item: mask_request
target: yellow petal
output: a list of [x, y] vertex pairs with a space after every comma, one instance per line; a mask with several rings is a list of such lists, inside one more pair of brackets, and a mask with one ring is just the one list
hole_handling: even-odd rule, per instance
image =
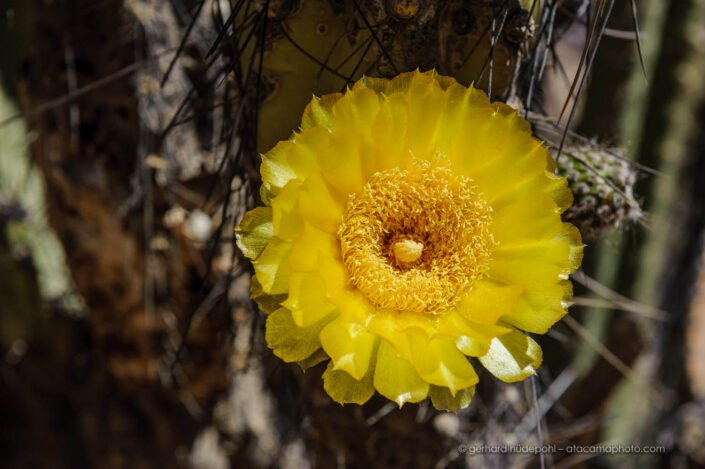
[[290, 281], [288, 293], [288, 298], [281, 304], [291, 311], [294, 322], [300, 327], [307, 327], [317, 322], [330, 314], [336, 309], [335, 305], [328, 300], [326, 293], [326, 286], [320, 275], [309, 273], [292, 273], [290, 277]]
[[407, 327], [403, 322], [404, 314], [396, 312], [378, 312], [370, 318], [368, 327], [371, 332], [384, 339], [406, 360], [412, 360], [411, 344], [410, 340], [413, 335], [419, 334], [423, 336], [428, 336], [422, 330]]
[[[553, 241], [518, 247], [509, 250], [505, 250], [500, 254], [496, 253], [492, 261], [489, 276], [493, 279], [508, 284], [518, 284], [528, 288], [541, 288], [558, 282], [563, 276], [567, 275], [567, 259], [569, 252], [569, 245]], [[545, 257], [540, 256], [543, 252]]]
[[542, 361], [542, 351], [539, 345], [528, 336], [518, 331], [515, 331], [509, 334], [493, 339], [487, 354], [479, 358], [482, 365], [496, 377], [505, 382], [517, 382], [535, 374]]
[[287, 298], [287, 294], [282, 294], [272, 295], [265, 293], [256, 275], [253, 275], [251, 279], [250, 291], [251, 297], [257, 304], [261, 311], [268, 313], [273, 312], [281, 307], [281, 303]]
[[[340, 311], [341, 317], [351, 322], [368, 325], [367, 322], [371, 321], [372, 312], [375, 310], [374, 306], [361, 294], [356, 290], [344, 288], [338, 291], [334, 298], [332, 298], [333, 303], [337, 306]], [[321, 268], [321, 273], [333, 271], [332, 266], [333, 262], [329, 262], [327, 266], [323, 265]], [[326, 275], [322, 274], [325, 279]]]
[[297, 203], [300, 192], [300, 183], [296, 181], [292, 181], [282, 188], [277, 195], [270, 199], [270, 203], [272, 208], [272, 220], [273, 232], [278, 238], [289, 241], [294, 240], [299, 234], [302, 228], [302, 224], [303, 220], [297, 210]]
[[[547, 172], [545, 176], [549, 180], [544, 182], [543, 190], [551, 195], [559, 208], [560, 213], [562, 213], [572, 205], [574, 200], [572, 192], [567, 185], [567, 179]], [[524, 191], [528, 191], [532, 189], [531, 185], [527, 185], [528, 189], [523, 189], [521, 196], [524, 196]]]
[[455, 346], [465, 355], [473, 357], [478, 357], [486, 354], [489, 349], [489, 346], [491, 339], [477, 339], [477, 338], [465, 335], [459, 335], [455, 341]]
[[390, 80], [381, 78], [365, 77], [357, 82], [355, 86], [364, 86], [377, 92], [389, 96], [400, 93], [408, 93], [410, 88], [416, 84], [420, 86], [426, 85], [429, 86], [437, 86], [444, 90], [458, 82], [453, 78], [440, 75], [434, 70], [423, 72], [416, 70], [414, 71], [402, 73]]
[[271, 150], [266, 154], [262, 156], [262, 163], [260, 167], [260, 171], [263, 183], [263, 187], [267, 188], [269, 192], [275, 195], [290, 181], [296, 179], [296, 174], [293, 168], [289, 165], [286, 153], [296, 147], [292, 141], [281, 141]]
[[452, 394], [459, 390], [474, 386], [478, 381], [478, 377], [469, 361], [457, 348], [452, 339], [439, 337], [427, 341], [423, 339], [417, 339], [413, 341], [413, 364], [422, 379], [433, 385], [449, 388]]
[[[523, 198], [530, 198], [534, 193], [543, 192], [549, 194], [557, 205], [561, 213], [571, 206], [573, 202], [573, 195], [567, 185], [567, 179], [553, 174], [551, 170], [547, 170], [542, 173], [536, 174], [524, 180], [519, 182], [514, 186], [512, 191], [506, 192], [504, 196], [494, 201], [493, 205], [496, 209], [512, 203]], [[546, 158], [547, 167], [555, 165], [549, 154]]]
[[355, 379], [359, 380], [366, 374], [377, 338], [371, 334], [361, 325], [338, 318], [329, 324], [321, 331], [320, 338], [322, 346], [332, 360], [334, 369], [345, 371]]
[[379, 346], [373, 382], [375, 388], [380, 394], [397, 403], [400, 407], [407, 402], [419, 402], [427, 397], [429, 389], [429, 384], [423, 380], [409, 362], [400, 357], [391, 345], [383, 340]]
[[307, 179], [301, 188], [298, 201], [299, 205], [299, 212], [303, 218], [323, 231], [334, 234], [336, 233], [341, 223], [344, 209], [343, 203], [334, 196], [326, 184], [318, 173], [313, 173]]
[[314, 97], [307, 106], [302, 116], [301, 131], [307, 130], [310, 128], [319, 126], [327, 129], [331, 129], [336, 125], [332, 115], [332, 109], [334, 104], [343, 96], [342, 93], [334, 93], [325, 95], [321, 97]]
[[273, 351], [275, 355], [288, 362], [297, 362], [302, 361], [312, 356], [320, 347], [319, 333], [324, 326], [329, 322], [331, 318], [327, 318], [309, 327], [303, 328], [298, 327], [294, 322], [290, 312], [285, 308], [281, 308], [267, 316], [265, 339], [268, 345]]
[[506, 284], [518, 284], [530, 288], [539, 288], [548, 286], [566, 278], [579, 267], [582, 257], [582, 244], [580, 244], [580, 234], [574, 226], [569, 224], [563, 224], [561, 234], [551, 239], [519, 242], [498, 246], [494, 251], [489, 273], [490, 278]]
[[546, 287], [527, 290], [517, 304], [516, 308], [510, 312], [502, 316], [502, 320], [516, 327], [529, 332], [543, 334], [554, 324], [566, 314], [566, 309], [572, 296], [572, 284], [568, 281], [563, 281], [557, 284]]
[[327, 182], [336, 193], [346, 198], [350, 194], [358, 192], [363, 186], [369, 175], [363, 173], [361, 158], [360, 144], [371, 137], [371, 124], [375, 119], [380, 107], [380, 96], [365, 87], [356, 87], [335, 102], [332, 109], [335, 123], [326, 149], [321, 152], [318, 162], [320, 166], [323, 179]]
[[513, 311], [523, 292], [523, 287], [519, 285], [503, 286], [485, 279], [474, 282], [471, 291], [462, 298], [456, 306], [456, 309], [461, 313], [463, 317], [471, 321], [482, 324], [496, 324], [499, 317]]
[[572, 273], [579, 269], [582, 262], [585, 246], [582, 242], [582, 237], [580, 232], [577, 227], [569, 223], [564, 223], [562, 226], [562, 231], [560, 237], [560, 239], [564, 240], [569, 243], [570, 247], [569, 262], [569, 273]]
[[559, 209], [550, 194], [544, 193], [534, 193], [521, 198], [497, 211], [493, 214], [493, 225], [492, 230], [495, 240], [501, 245], [506, 245], [518, 240], [551, 238], [559, 234], [563, 227], [559, 216]]
[[242, 219], [235, 231], [237, 241], [237, 245], [246, 257], [254, 260], [259, 256], [273, 235], [272, 212], [270, 207], [258, 207], [247, 212]]
[[325, 352], [321, 347], [312, 354], [312, 355], [305, 359], [300, 361], [296, 362], [302, 370], [304, 372], [313, 367], [329, 359], [328, 355]]
[[331, 135], [329, 145], [324, 154], [320, 155], [320, 171], [324, 180], [339, 197], [345, 197], [358, 192], [362, 189], [368, 178], [363, 174], [362, 162], [360, 156], [360, 141], [356, 138], [357, 129], [350, 127], [338, 126], [336, 132]]
[[379, 111], [371, 127], [371, 135], [368, 142], [362, 142], [360, 149], [360, 155], [363, 173], [368, 176], [377, 172], [408, 165], [408, 148], [399, 142], [404, 142], [406, 138], [408, 125], [407, 101], [402, 95], [396, 94], [383, 100]]
[[330, 134], [329, 130], [325, 128], [320, 127], [309, 129], [307, 132], [293, 133], [290, 139], [296, 146], [287, 153], [287, 159], [288, 163], [293, 169], [298, 181], [304, 181], [312, 171], [317, 168], [319, 156], [328, 149]]
[[489, 164], [470, 174], [489, 203], [497, 210], [510, 201], [514, 200], [515, 188], [524, 182], [530, 180], [538, 174], [542, 174], [546, 171], [548, 154], [543, 145], [528, 134], [522, 133], [509, 138], [501, 155], [493, 159]]
[[[342, 310], [347, 309], [339, 307], [338, 298], [345, 289], [347, 285], [347, 273], [339, 257], [333, 256], [320, 256], [318, 263], [318, 270], [326, 285], [327, 297]], [[357, 318], [356, 314], [348, 317]]]
[[288, 292], [288, 284], [291, 271], [288, 260], [289, 253], [291, 248], [290, 244], [276, 238], [272, 238], [257, 260], [253, 262], [256, 274], [264, 292], [268, 294], [281, 294]]
[[371, 369], [362, 379], [355, 379], [346, 372], [341, 370], [334, 369], [331, 361], [323, 374], [324, 385], [324, 389], [331, 397], [335, 401], [341, 404], [353, 403], [361, 405], [368, 401], [374, 393], [374, 387], [372, 381], [373, 373]]
[[431, 86], [422, 80], [411, 81], [407, 96], [408, 104], [408, 147], [417, 158], [430, 159], [440, 150], [438, 137], [439, 129], [446, 123], [445, 119], [440, 119], [448, 97], [439, 86]]
[[[471, 88], [466, 88], [455, 83], [445, 89], [444, 93], [446, 97], [445, 104], [441, 114], [438, 119], [444, 123], [435, 129], [436, 145], [433, 151], [441, 153], [447, 157], [452, 161], [454, 156], [454, 151], [458, 146], [458, 142], [463, 138], [466, 130], [473, 125], [468, 121], [468, 117], [477, 113], [475, 107], [477, 103], [476, 98], [477, 91]], [[467, 147], [463, 150], [463, 157], [467, 157]], [[485, 102], [481, 102], [479, 106], [484, 107]]]
[[495, 114], [502, 117], [509, 130], [513, 132], [520, 132], [531, 133], [531, 126], [528, 121], [519, 115], [515, 109], [504, 103], [498, 102], [493, 102], [492, 106], [495, 110]]
[[431, 385], [429, 393], [433, 405], [437, 410], [448, 411], [456, 413], [460, 410], [469, 406], [471, 403], [475, 393], [475, 386], [457, 391], [454, 396], [448, 388]]
[[371, 122], [373, 122], [380, 108], [380, 96], [375, 92], [364, 86], [355, 86], [353, 89], [344, 95], [333, 104], [332, 110], [335, 120], [335, 127], [336, 131], [340, 127], [346, 127], [355, 128], [362, 132], [369, 132]]
[[456, 309], [451, 309], [438, 315], [434, 319], [434, 327], [432, 335], [441, 335], [451, 337], [465, 336], [479, 341], [483, 341], [489, 344], [491, 338], [511, 332], [511, 329], [501, 324], [486, 324], [470, 321]]
[[[475, 178], [480, 172], [489, 168], [500, 158], [506, 158], [512, 146], [514, 134], [508, 132], [503, 118], [497, 114], [495, 109], [489, 102], [486, 95], [480, 91], [471, 89], [468, 96], [468, 111], [464, 119], [453, 144], [449, 149], [449, 156], [455, 167], [461, 174]], [[519, 155], [510, 154], [510, 157], [519, 157]]]
[[334, 259], [340, 263], [339, 250], [339, 243], [333, 234], [323, 231], [307, 222], [303, 221], [301, 230], [297, 238], [293, 240], [290, 261], [291, 268], [295, 271], [304, 272], [314, 272], [319, 270], [320, 261], [324, 258]]
[[305, 133], [295, 134], [288, 140], [279, 142], [276, 146], [262, 156], [262, 163], [260, 168], [263, 184], [272, 195], [276, 195], [290, 182], [294, 180], [303, 181], [315, 166], [317, 156], [328, 147], [329, 132], [322, 128], [312, 128]]

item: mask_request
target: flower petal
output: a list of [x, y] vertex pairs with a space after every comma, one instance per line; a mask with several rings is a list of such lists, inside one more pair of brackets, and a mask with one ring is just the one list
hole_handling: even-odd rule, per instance
[[508, 129], [514, 132], [520, 132], [531, 133], [531, 126], [527, 120], [520, 116], [514, 108], [502, 102], [492, 102], [492, 106], [494, 109], [496, 115], [501, 115], [504, 119]]
[[300, 361], [296, 362], [302, 370], [304, 372], [313, 367], [325, 361], [329, 360], [328, 356], [322, 348], [318, 348], [312, 355], [305, 359]]
[[497, 112], [496, 107], [490, 103], [487, 97], [483, 92], [473, 89], [468, 89], [468, 112], [464, 118], [453, 146], [449, 150], [449, 156], [455, 167], [462, 174], [467, 175], [477, 179], [477, 175], [495, 166], [500, 158], [518, 158], [522, 155], [512, 150], [517, 148], [513, 142], [517, 132], [512, 132], [506, 116]]
[[431, 385], [429, 393], [433, 406], [437, 409], [456, 413], [460, 410], [469, 406], [471, 403], [475, 393], [475, 386], [467, 388], [457, 391], [454, 396], [449, 389], [445, 387], [435, 386]]
[[309, 327], [303, 328], [298, 327], [294, 322], [290, 312], [285, 308], [281, 308], [267, 316], [265, 339], [269, 347], [273, 350], [275, 355], [287, 362], [297, 362], [302, 361], [312, 356], [320, 347], [319, 333], [324, 326], [330, 321], [330, 317], [322, 320], [315, 324]]
[[533, 138], [530, 134], [520, 133], [509, 138], [505, 149], [487, 165], [470, 174], [489, 203], [497, 210], [514, 198], [506, 195], [514, 196], [515, 187], [539, 174], [543, 174], [546, 170], [550, 156], [542, 144]]
[[302, 117], [301, 129], [302, 131], [319, 126], [329, 130], [333, 128], [335, 124], [332, 114], [332, 109], [335, 103], [343, 96], [342, 93], [331, 93], [323, 96], [319, 98], [314, 96], [312, 100], [307, 106]]
[[448, 97], [438, 85], [432, 85], [425, 81], [428, 79], [416, 78], [410, 82], [406, 97], [408, 101], [408, 124], [407, 143], [412, 153], [418, 158], [427, 159], [433, 158], [439, 149], [437, 134], [446, 121], [440, 118], [445, 107]]
[[318, 260], [318, 270], [326, 285], [327, 297], [343, 311], [347, 308], [340, 308], [340, 303], [346, 303], [338, 299], [344, 295], [347, 284], [347, 273], [340, 259], [335, 256], [328, 257], [324, 256], [320, 256]]
[[535, 374], [542, 361], [542, 351], [539, 345], [528, 336], [518, 331], [513, 331], [512, 333], [493, 339], [487, 354], [479, 358], [482, 365], [496, 377], [505, 382], [517, 382]]
[[500, 285], [489, 280], [484, 280], [475, 281], [471, 291], [462, 298], [455, 307], [462, 316], [471, 321], [482, 324], [496, 324], [497, 320], [503, 315], [513, 311], [524, 289], [519, 285]]
[[327, 147], [329, 135], [327, 130], [320, 128], [313, 128], [305, 133], [295, 134], [288, 140], [279, 142], [270, 150], [262, 156], [262, 163], [260, 169], [263, 185], [271, 195], [276, 195], [292, 180], [303, 181], [315, 166], [316, 162], [316, 156]]
[[251, 297], [257, 304], [260, 310], [268, 314], [273, 312], [280, 308], [283, 301], [287, 298], [286, 294], [269, 295], [263, 289], [258, 279], [256, 273], [251, 279], [250, 291]]
[[370, 334], [362, 325], [339, 318], [329, 324], [321, 331], [320, 338], [323, 347], [333, 361], [334, 369], [345, 371], [355, 379], [360, 380], [367, 372], [375, 345], [378, 338]]
[[397, 75], [394, 79], [377, 78], [365, 76], [357, 83], [361, 86], [364, 86], [377, 92], [388, 96], [400, 93], [407, 93], [410, 86], [414, 83], [423, 83], [438, 86], [444, 90], [457, 82], [454, 78], [440, 75], [434, 70], [423, 72], [417, 70]]
[[343, 203], [335, 197], [321, 177], [317, 172], [310, 175], [301, 188], [298, 200], [299, 206], [299, 212], [302, 217], [318, 228], [326, 232], [335, 234], [342, 220], [344, 208]]
[[494, 337], [512, 332], [502, 324], [485, 324], [478, 322], [474, 322], [468, 319], [456, 309], [451, 309], [438, 315], [434, 319], [435, 321], [433, 335], [439, 335], [451, 337], [465, 336], [475, 340], [487, 343]]
[[350, 135], [355, 135], [357, 129], [351, 128], [343, 128], [331, 135], [330, 142], [325, 154], [321, 155], [320, 164], [321, 176], [325, 181], [338, 196], [343, 197], [359, 192], [363, 187], [367, 178], [363, 174], [362, 164], [359, 151], [360, 143], [357, 139], [352, 139]]
[[337, 307], [327, 299], [325, 281], [319, 275], [310, 273], [293, 273], [290, 278], [288, 297], [281, 305], [290, 310], [294, 321], [299, 327], [307, 327], [317, 322], [332, 313]]
[[422, 379], [430, 384], [449, 388], [453, 395], [459, 390], [474, 386], [478, 381], [478, 377], [469, 361], [457, 348], [452, 339], [437, 337], [427, 342], [423, 339], [417, 339], [413, 341], [413, 364]]
[[407, 102], [403, 95], [396, 94], [385, 98], [381, 103], [380, 109], [371, 127], [370, 142], [364, 142], [360, 149], [360, 155], [363, 173], [367, 175], [397, 167], [403, 167], [409, 163], [408, 147], [399, 143], [406, 139], [407, 131], [408, 112], [406, 112]]
[[409, 362], [400, 357], [391, 345], [382, 339], [379, 346], [373, 382], [375, 388], [380, 394], [397, 403], [400, 407], [407, 402], [420, 402], [428, 396], [429, 384], [421, 378]]
[[539, 288], [548, 286], [566, 278], [579, 267], [582, 257], [582, 245], [580, 239], [580, 234], [574, 226], [566, 223], [562, 225], [562, 232], [553, 239], [517, 242], [504, 246], [500, 245], [494, 252], [490, 268], [489, 277], [506, 284], [518, 284], [528, 288]]
[[[537, 174], [518, 183], [514, 186], [512, 191], [506, 193], [500, 198], [494, 201], [493, 205], [496, 209], [512, 203], [522, 198], [531, 197], [531, 194], [542, 192], [549, 194], [555, 202], [561, 213], [573, 204], [573, 196], [571, 191], [568, 187], [566, 178], [555, 175], [550, 168], [541, 173]], [[547, 167], [556, 165], [551, 157], [547, 156]]]
[[562, 229], [562, 224], [559, 216], [559, 209], [550, 194], [540, 192], [528, 195], [496, 211], [493, 215], [493, 225], [492, 230], [495, 240], [501, 245], [507, 245], [517, 241], [531, 239], [549, 239], [559, 235]]
[[270, 207], [256, 207], [245, 214], [235, 231], [237, 240], [237, 245], [246, 257], [254, 260], [260, 255], [273, 235], [272, 215], [272, 211]]
[[424, 330], [416, 327], [405, 325], [403, 321], [405, 315], [395, 312], [383, 312], [379, 311], [370, 318], [368, 326], [369, 330], [376, 335], [384, 339], [402, 357], [407, 360], [412, 360], [411, 343], [411, 336], [416, 335], [429, 336]]
[[528, 289], [517, 304], [515, 309], [501, 317], [502, 320], [518, 328], [532, 333], [543, 334], [547, 332], [549, 328], [565, 315], [572, 293], [572, 284], [568, 281], [563, 281], [556, 284], [541, 288]]
[[339, 244], [334, 235], [317, 228], [306, 221], [304, 221], [298, 237], [292, 243], [292, 248], [290, 256], [290, 263], [292, 270], [300, 272], [314, 272], [320, 270], [320, 263], [322, 259], [334, 259], [340, 263], [339, 248]]
[[455, 346], [465, 355], [473, 357], [478, 357], [486, 354], [489, 349], [491, 339], [484, 340], [465, 335], [459, 335], [455, 341]]
[[361, 84], [356, 84], [352, 89], [333, 103], [332, 111], [335, 120], [333, 129], [337, 129], [340, 126], [358, 129], [362, 133], [369, 132], [371, 127], [370, 123], [374, 121], [375, 117], [379, 111], [381, 97], [372, 90]]
[[288, 163], [287, 152], [295, 148], [295, 144], [288, 140], [277, 143], [275, 147], [266, 154], [262, 156], [262, 162], [260, 168], [260, 172], [262, 179], [262, 184], [272, 195], [276, 195], [289, 181], [296, 179], [296, 174], [294, 170]]
[[270, 294], [282, 294], [287, 292], [291, 270], [288, 260], [289, 253], [291, 249], [291, 244], [273, 237], [267, 246], [260, 255], [253, 263], [258, 279], [264, 292]]
[[332, 111], [334, 118], [334, 131], [330, 133], [330, 141], [327, 147], [319, 156], [318, 161], [323, 179], [339, 194], [344, 197], [357, 192], [362, 188], [368, 176], [363, 173], [360, 155], [360, 142], [370, 138], [371, 125], [380, 109], [380, 96], [363, 86], [357, 86], [333, 103]]
[[331, 361], [323, 374], [324, 385], [324, 389], [331, 397], [335, 401], [341, 404], [353, 403], [361, 405], [368, 401], [374, 393], [374, 387], [372, 381], [373, 371], [370, 369], [368, 373], [361, 379], [355, 379], [346, 372], [341, 370], [335, 370]]
[[289, 241], [293, 240], [300, 234], [302, 227], [302, 221], [301, 217], [297, 211], [297, 205], [300, 192], [300, 183], [297, 181], [292, 181], [282, 188], [276, 196], [270, 199], [270, 204], [272, 208], [272, 220], [273, 232], [278, 238]]

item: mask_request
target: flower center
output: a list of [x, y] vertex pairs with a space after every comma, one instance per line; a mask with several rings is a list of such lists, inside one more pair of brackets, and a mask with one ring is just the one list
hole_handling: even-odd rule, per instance
[[351, 283], [379, 308], [392, 310], [435, 313], [453, 306], [460, 296], [471, 287], [474, 280], [483, 276], [488, 269], [491, 252], [495, 243], [491, 234], [491, 208], [481, 196], [470, 178], [453, 175], [450, 169], [443, 167], [433, 167], [428, 163], [419, 163], [416, 167], [406, 170], [396, 168], [374, 174], [360, 193], [352, 195], [338, 233], [343, 261], [349, 274]]
[[409, 239], [404, 239], [393, 244], [393, 254], [398, 263], [410, 263], [419, 259], [423, 252], [423, 244]]

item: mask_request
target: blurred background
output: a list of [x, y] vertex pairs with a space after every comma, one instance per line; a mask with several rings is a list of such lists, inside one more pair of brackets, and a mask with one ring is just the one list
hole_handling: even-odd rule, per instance
[[[9, 468], [158, 467], [229, 468], [396, 467], [675, 467], [705, 467], [705, 173], [705, 0], [50, 0], [0, 0], [0, 466]], [[320, 366], [304, 372], [275, 358], [264, 344], [262, 315], [248, 297], [250, 267], [234, 245], [232, 230], [244, 212], [259, 202], [258, 155], [294, 130], [311, 95], [340, 91], [364, 74], [389, 77], [416, 68], [437, 70], [466, 84], [473, 82], [523, 114], [556, 155], [558, 171], [568, 177], [577, 202], [565, 217], [580, 227], [587, 245], [584, 266], [573, 278], [577, 296], [568, 316], [539, 340], [546, 360], [535, 378], [511, 386], [483, 376], [474, 403], [457, 415], [437, 412], [426, 403], [398, 408], [377, 396], [363, 406], [339, 406], [322, 391]], [[649, 449], [620, 453], [470, 454], [463, 447], [510, 445], [623, 445]]]

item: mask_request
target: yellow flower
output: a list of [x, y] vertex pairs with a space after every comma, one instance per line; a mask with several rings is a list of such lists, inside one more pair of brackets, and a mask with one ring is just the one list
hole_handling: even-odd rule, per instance
[[265, 339], [276, 355], [288, 362], [297, 362], [305, 368], [330, 359], [323, 377], [325, 390], [336, 402], [363, 404], [376, 392], [401, 405], [430, 398], [436, 408], [456, 411], [470, 404], [478, 378], [469, 358], [473, 357], [500, 380], [513, 383], [534, 374], [542, 359], [541, 348], [522, 331], [543, 334], [564, 315], [573, 291], [568, 276], [579, 267], [583, 247], [576, 227], [561, 221], [560, 215], [573, 201], [564, 179], [554, 175], [553, 161], [542, 144], [531, 136], [529, 125], [505, 104], [490, 102], [484, 93], [433, 73], [411, 72], [390, 80], [363, 78], [345, 93], [314, 98], [304, 113], [299, 131], [263, 156], [261, 196], [266, 206], [248, 212], [237, 229], [238, 245], [255, 266], [251, 295], [268, 315]]

